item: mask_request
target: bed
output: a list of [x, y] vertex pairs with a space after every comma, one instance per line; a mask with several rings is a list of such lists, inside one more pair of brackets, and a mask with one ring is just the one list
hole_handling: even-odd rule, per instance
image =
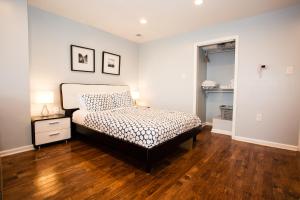
[[[196, 142], [196, 137], [201, 129], [201, 120], [195, 115], [183, 112], [172, 111], [156, 109], [148, 107], [124, 106], [120, 106], [102, 110], [87, 110], [82, 108], [79, 96], [86, 94], [108, 94], [112, 93], [117, 94], [131, 90], [129, 86], [123, 85], [78, 84], [70, 83], [62, 83], [60, 86], [62, 108], [65, 110], [66, 115], [72, 117], [72, 133], [82, 134], [87, 135], [92, 138], [96, 138], [100, 141], [116, 149], [134, 156], [144, 161], [147, 173], [151, 171], [153, 163], [159, 160], [169, 152], [180, 144], [190, 139]], [[99, 103], [104, 104], [103, 101]]]

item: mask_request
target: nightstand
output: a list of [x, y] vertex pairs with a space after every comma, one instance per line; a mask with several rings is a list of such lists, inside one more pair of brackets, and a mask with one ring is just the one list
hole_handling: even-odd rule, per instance
[[67, 140], [71, 138], [71, 132], [70, 117], [66, 117], [65, 115], [50, 115], [52, 116], [42, 117], [32, 117], [31, 121], [32, 131], [32, 142], [35, 148], [39, 147], [40, 149], [40, 145], [46, 144], [54, 142], [64, 140], [68, 141]]

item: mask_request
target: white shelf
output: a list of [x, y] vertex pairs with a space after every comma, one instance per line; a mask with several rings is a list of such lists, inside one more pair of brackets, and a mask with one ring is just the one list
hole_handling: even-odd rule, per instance
[[234, 91], [234, 89], [225, 89], [215, 88], [213, 89], [204, 89], [202, 90], [206, 92], [204, 93], [233, 93]]

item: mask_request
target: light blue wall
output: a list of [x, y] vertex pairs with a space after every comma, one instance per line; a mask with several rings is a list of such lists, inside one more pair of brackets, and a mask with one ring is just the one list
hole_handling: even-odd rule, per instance
[[[34, 96], [35, 91], [46, 90], [51, 90], [55, 92], [55, 104], [52, 106], [60, 106], [59, 84], [63, 82], [88, 83], [123, 84], [130, 85], [133, 89], [138, 87], [138, 44], [116, 36], [106, 32], [71, 20], [63, 17], [52, 14], [30, 6], [29, 9], [29, 22], [30, 56], [31, 96]], [[95, 49], [95, 62], [96, 72], [92, 73], [71, 71], [70, 56], [70, 45], [73, 44]], [[121, 55], [121, 76], [110, 75], [101, 73], [102, 69], [102, 50]], [[40, 114], [41, 106], [32, 102], [32, 115]]]
[[[1, 82], [0, 87], [1, 94], [0, 113], [1, 122], [0, 127], [0, 151], [24, 146], [31, 145], [30, 116], [30, 93], [33, 97], [34, 91], [49, 90], [55, 91], [55, 102], [51, 107], [60, 106], [59, 84], [63, 82], [88, 83], [94, 83], [127, 84], [134, 88], [138, 87], [138, 44], [77, 22], [28, 6], [26, 0], [0, 0], [0, 22], [1, 26], [0, 49]], [[70, 45], [73, 44], [93, 48], [96, 50], [96, 73], [72, 72], [70, 64]], [[101, 73], [102, 62], [102, 51], [107, 51], [121, 55], [121, 76], [106, 75]], [[31, 103], [31, 115], [40, 114], [42, 105]]]
[[[194, 64], [194, 43], [235, 35], [239, 35], [239, 60], [237, 106], [236, 135], [245, 137], [293, 145], [297, 145], [300, 113], [300, 36], [300, 5], [290, 8], [254, 17], [206, 28], [193, 32], [179, 35], [143, 44], [140, 48], [140, 78], [141, 96], [152, 106], [193, 112]], [[257, 67], [262, 64], [266, 64], [268, 68], [261, 79], [257, 75]], [[291, 65], [295, 67], [295, 75], [285, 75], [286, 67]], [[256, 121], [256, 113], [263, 113], [263, 122]]]
[[235, 52], [231, 51], [233, 52], [229, 52], [217, 53], [209, 54], [209, 60], [210, 60], [207, 64], [207, 79], [216, 81], [216, 82], [220, 84], [220, 85], [229, 84], [230, 82], [234, 77], [235, 54]]
[[1, 27], [0, 34], [0, 64], [1, 68], [0, 79], [0, 141], [0, 151], [27, 145], [31, 145], [30, 118], [30, 108], [29, 85], [29, 75], [28, 52], [28, 27], [27, 4], [27, 0], [0, 0], [0, 23]]

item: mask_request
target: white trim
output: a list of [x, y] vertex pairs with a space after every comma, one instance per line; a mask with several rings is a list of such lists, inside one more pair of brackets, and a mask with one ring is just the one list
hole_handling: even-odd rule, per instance
[[194, 46], [194, 76], [193, 91], [194, 91], [193, 94], [193, 112], [196, 116], [197, 112], [197, 88], [198, 90], [197, 85], [197, 79], [198, 75], [197, 77], [198, 71], [198, 46], [196, 43]]
[[0, 151], [0, 157], [2, 157], [15, 154], [27, 151], [34, 150], [34, 149], [33, 145], [26, 145], [28, 146], [23, 146], [15, 148], [2, 151]]
[[212, 123], [210, 122], [206, 122], [202, 123], [202, 126], [212, 126]]
[[236, 134], [236, 120], [237, 108], [237, 104], [238, 86], [238, 78], [239, 60], [239, 37], [237, 36], [235, 36], [235, 62], [234, 79], [234, 86], [233, 103], [233, 109], [232, 126], [232, 136], [235, 136]]
[[237, 78], [238, 76], [239, 58], [238, 60], [239, 54], [239, 38], [238, 34], [233, 36], [220, 38], [217, 39], [200, 42], [196, 42], [194, 45], [194, 82], [193, 103], [193, 113], [196, 114], [197, 112], [197, 84], [198, 56], [198, 47], [214, 44], [227, 42], [234, 41], [235, 41], [235, 64], [234, 79], [233, 108], [232, 130], [232, 136], [236, 136], [236, 122], [237, 104], [238, 84]]
[[238, 136], [233, 136], [232, 139], [239, 141], [250, 143], [266, 146], [271, 147], [283, 149], [287, 150], [296, 151], [298, 150], [298, 147], [296, 146], [285, 144], [273, 142], [262, 140], [249, 138]]
[[231, 136], [232, 134], [232, 132], [230, 131], [218, 129], [212, 129], [211, 132], [213, 133], [227, 135]]

